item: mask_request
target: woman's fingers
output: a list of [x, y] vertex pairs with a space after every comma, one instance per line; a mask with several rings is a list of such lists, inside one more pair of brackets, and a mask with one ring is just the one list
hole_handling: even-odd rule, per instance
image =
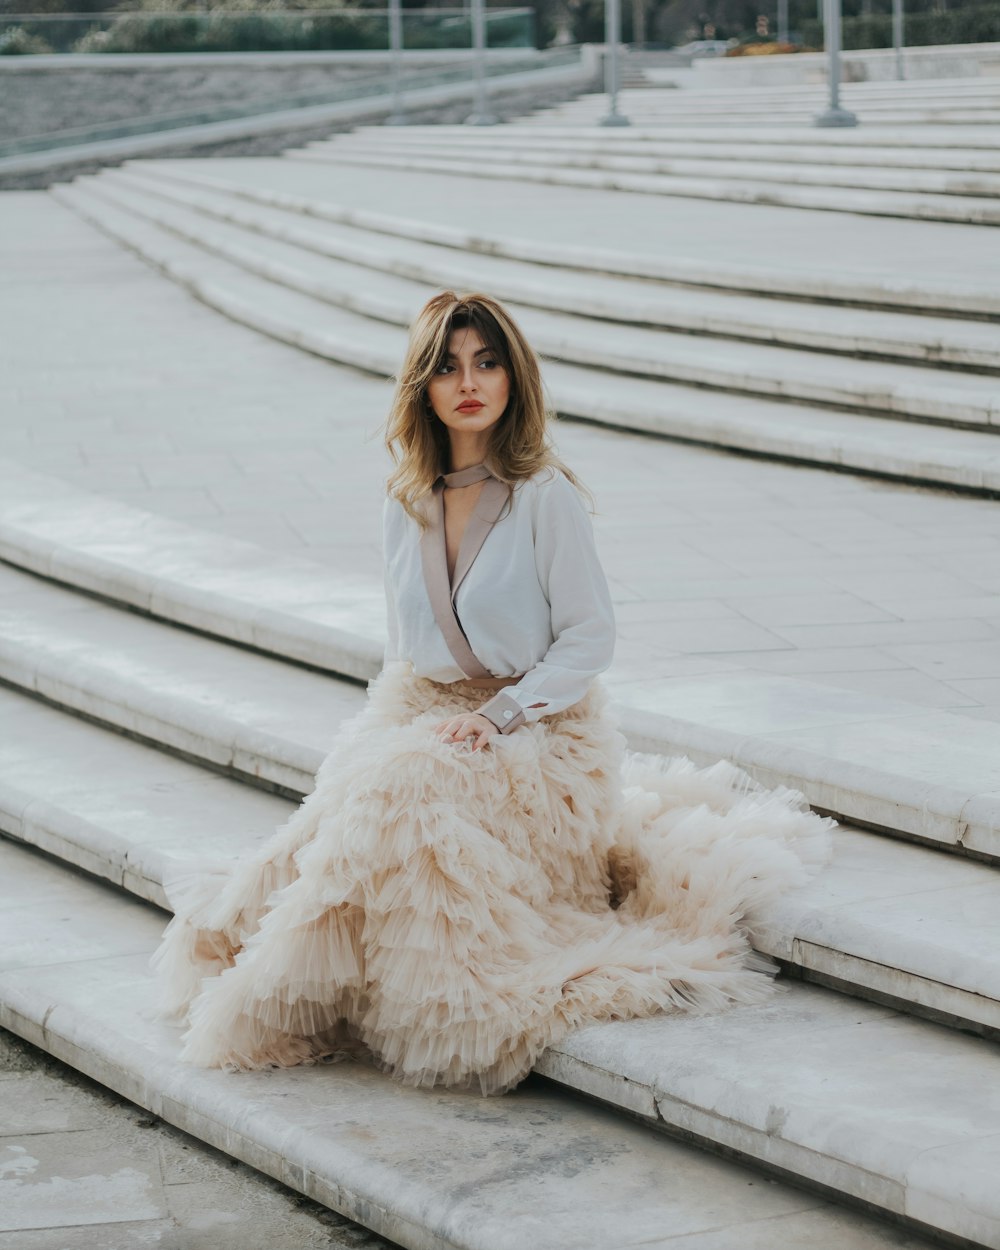
[[479, 750], [497, 730], [495, 726], [486, 718], [477, 714], [467, 714], [440, 723], [435, 727], [435, 731], [442, 741], [455, 743], [465, 741], [470, 738], [474, 738], [472, 749]]

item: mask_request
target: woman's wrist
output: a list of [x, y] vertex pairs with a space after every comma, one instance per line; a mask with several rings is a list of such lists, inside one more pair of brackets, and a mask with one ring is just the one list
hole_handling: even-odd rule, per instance
[[486, 718], [503, 734], [509, 734], [526, 722], [524, 710], [521, 705], [511, 696], [502, 690], [477, 710], [477, 714]]

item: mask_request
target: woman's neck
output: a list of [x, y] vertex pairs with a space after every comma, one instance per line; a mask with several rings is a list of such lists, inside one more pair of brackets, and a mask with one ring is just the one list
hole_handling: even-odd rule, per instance
[[488, 437], [483, 437], [478, 434], [457, 434], [453, 431], [449, 431], [450, 437], [450, 472], [456, 472], [482, 463], [486, 457], [489, 443]]

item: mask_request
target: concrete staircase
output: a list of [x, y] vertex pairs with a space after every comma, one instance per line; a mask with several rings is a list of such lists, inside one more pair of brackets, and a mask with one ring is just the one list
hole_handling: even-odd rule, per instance
[[[3, 471], [0, 514], [1, 720], [0, 828], [48, 858], [4, 844], [4, 958], [0, 979], [0, 1022], [181, 1127], [409, 1247], [612, 1247], [643, 1244], [721, 1247], [711, 1230], [754, 1174], [711, 1161], [694, 1144], [901, 1220], [909, 1236], [784, 1187], [764, 1186], [752, 1245], [920, 1246], [943, 1236], [976, 1246], [1000, 1247], [1000, 1217], [991, 1150], [996, 1141], [995, 1037], [1000, 1024], [998, 941], [1000, 786], [995, 753], [978, 778], [950, 778], [958, 820], [926, 819], [937, 797], [914, 775], [928, 760], [895, 767], [898, 819], [890, 819], [876, 778], [903, 746], [882, 721], [883, 754], [844, 785], [843, 761], [824, 759], [829, 809], [847, 817], [828, 873], [751, 924], [755, 946], [779, 959], [795, 977], [771, 1004], [705, 1019], [668, 1018], [583, 1030], [546, 1056], [538, 1070], [554, 1082], [484, 1106], [471, 1095], [426, 1095], [398, 1089], [363, 1065], [234, 1076], [181, 1068], [171, 1031], [154, 1022], [145, 962], [162, 928], [163, 874], [169, 863], [230, 858], [266, 837], [304, 791], [343, 718], [364, 699], [355, 678], [373, 670], [379, 646], [376, 585], [330, 589], [326, 571], [154, 517], [11, 466]], [[632, 745], [674, 751], [685, 732], [676, 721], [634, 705], [621, 710]], [[691, 723], [687, 743], [696, 757], [710, 758], [726, 737]], [[795, 752], [782, 751], [757, 775], [797, 785]], [[880, 815], [872, 828], [850, 823], [850, 807]], [[946, 853], [965, 839], [979, 858]], [[996, 726], [967, 724], [994, 740]], [[647, 1135], [635, 1117], [667, 1135]]]
[[546, 359], [546, 381], [557, 409], [565, 417], [758, 454], [994, 494], [1000, 487], [1000, 339], [997, 288], [964, 276], [951, 284], [870, 283], [868, 289], [817, 277], [710, 272], [648, 256], [547, 248], [514, 238], [476, 236], [391, 214], [356, 211], [337, 202], [339, 167], [324, 160], [273, 162], [309, 191], [272, 190], [267, 167], [256, 182], [225, 176], [218, 164], [147, 162], [54, 189], [55, 196], [215, 309], [261, 332], [337, 362], [389, 377], [400, 359], [406, 326], [432, 286], [485, 287], [510, 303]]
[[827, 104], [823, 85], [744, 89], [701, 89], [685, 70], [671, 89], [624, 90], [619, 107], [632, 124], [612, 132], [598, 125], [608, 106], [603, 95], [587, 95], [495, 131], [484, 140], [457, 127], [422, 127], [405, 132], [368, 129], [314, 143], [292, 156], [305, 160], [346, 162], [555, 186], [624, 191], [638, 194], [994, 226], [998, 223], [997, 128], [1000, 123], [1000, 91], [991, 80], [847, 84], [843, 105], [857, 112], [863, 124], [856, 129], [817, 130], [811, 123]]
[[[621, 110], [636, 126], [685, 127], [709, 124], [728, 130], [741, 127], [772, 128], [809, 125], [826, 104], [828, 90], [824, 82], [759, 86], [722, 86], [700, 80], [696, 65], [690, 72], [673, 70], [668, 76], [684, 89], [625, 90], [621, 98]], [[985, 128], [1000, 123], [1000, 91], [993, 77], [946, 78], [893, 81], [846, 82], [842, 88], [842, 104], [857, 114], [865, 127], [884, 126], [911, 128], [932, 126]], [[597, 94], [579, 97], [526, 120], [524, 124], [593, 125], [606, 105]], [[727, 65], [710, 66], [713, 80]], [[853, 142], [853, 136], [839, 141]]]
[[[706, 1018], [669, 1017], [584, 1029], [547, 1054], [526, 1086], [504, 1099], [402, 1090], [363, 1063], [235, 1075], [178, 1065], [175, 1033], [157, 1021], [146, 964], [165, 923], [164, 874], [194, 862], [228, 860], [260, 843], [290, 812], [381, 661], [384, 627], [381, 583], [162, 518], [0, 460], [0, 932], [0, 1023], [173, 1123], [412, 1250], [619, 1250], [773, 1250], [777, 1246], [873, 1250], [953, 1245], [1000, 1249], [998, 1039], [1000, 1027], [1000, 725], [766, 672], [726, 672], [645, 680], [614, 669], [607, 678], [631, 747], [740, 763], [765, 785], [789, 784], [841, 820], [831, 867], [809, 886], [747, 921], [755, 947], [782, 963], [786, 990], [764, 1006]], [[647, 195], [548, 186], [549, 217], [531, 182], [515, 180], [504, 197], [457, 203], [479, 185], [466, 150], [462, 175], [431, 165], [465, 142], [464, 132], [411, 130], [402, 157], [395, 136], [371, 134], [287, 160], [146, 162], [57, 189], [58, 199], [225, 317], [307, 352], [384, 377], [398, 366], [405, 323], [433, 285], [486, 288], [508, 301], [545, 355], [548, 387], [562, 415], [625, 430], [992, 495], [1000, 489], [998, 267], [979, 224], [896, 220], [901, 249], [865, 215], [851, 219], [859, 266], [806, 262], [794, 229], [778, 264], [707, 261], [658, 244], [667, 210]], [[706, 141], [659, 124], [621, 136], [641, 158], [729, 162], [735, 130]], [[621, 159], [624, 147], [548, 121], [517, 127], [525, 151]], [[900, 170], [962, 173], [966, 152], [908, 142], [922, 131], [901, 121], [891, 137]], [[845, 214], [754, 207], [747, 221], [762, 239], [779, 218], [834, 245]], [[886, 151], [866, 133], [829, 139], [827, 169], [883, 171]], [[815, 168], [805, 143], [758, 133], [762, 159]], [[994, 153], [971, 144], [977, 178], [1000, 176]], [[920, 273], [904, 276], [894, 258], [922, 240]], [[613, 205], [629, 248], [602, 246]], [[987, 199], [910, 187], [909, 198]], [[505, 150], [512, 129], [475, 140]]]

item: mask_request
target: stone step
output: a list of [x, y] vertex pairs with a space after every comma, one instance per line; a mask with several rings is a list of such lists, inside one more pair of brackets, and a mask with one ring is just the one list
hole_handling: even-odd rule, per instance
[[[686, 354], [693, 335], [763, 341], [775, 345], [927, 364], [1000, 371], [1000, 337], [993, 326], [982, 322], [783, 301], [704, 290], [650, 291], [650, 282], [548, 269], [542, 274], [528, 263], [486, 256], [463, 258], [452, 249], [397, 237], [388, 245], [384, 234], [309, 217], [295, 210], [251, 203], [220, 191], [151, 178], [140, 164], [126, 170], [109, 172], [86, 184], [93, 188], [117, 187], [142, 191], [162, 204], [185, 206], [214, 221], [228, 223], [261, 238], [286, 243], [307, 253], [312, 265], [317, 254], [352, 267], [343, 273], [357, 280], [359, 268], [409, 280], [410, 286], [397, 288], [409, 297], [416, 288], [424, 295], [427, 283], [457, 289], [485, 288], [517, 307], [572, 314], [578, 331], [580, 316], [629, 328], [630, 340], [639, 326], [681, 331]], [[365, 291], [331, 280], [327, 299], [363, 310]], [[393, 321], [383, 301], [370, 304], [374, 315]], [[548, 345], [558, 357], [558, 341]], [[958, 374], [946, 373], [946, 385]]]
[[[767, 785], [786, 784], [802, 791], [814, 805], [844, 818], [930, 843], [1000, 858], [1000, 728], [993, 723], [779, 676], [751, 672], [636, 680], [634, 671], [615, 665], [607, 678], [612, 694], [619, 694], [623, 728], [635, 749], [690, 756], [701, 764], [729, 757]], [[8, 567], [0, 569], [2, 593], [0, 679], [116, 727], [272, 786], [303, 793], [331, 740], [331, 709], [343, 687], [311, 681], [307, 671], [125, 613]], [[252, 622], [251, 545], [219, 537], [205, 542], [200, 561], [194, 555], [198, 531], [190, 530], [180, 546], [187, 554], [179, 570], [169, 551], [181, 526], [121, 506], [79, 501], [75, 492], [47, 495], [40, 475], [13, 492], [16, 503], [2, 530], [4, 556], [46, 575], [79, 580], [86, 590], [238, 641]], [[332, 595], [337, 628], [325, 653], [321, 630], [323, 605], [314, 601], [319, 574], [306, 572], [299, 595], [294, 580], [303, 564], [291, 566], [280, 581], [270, 579], [273, 557], [262, 562], [261, 589], [268, 600], [267, 633], [255, 641], [280, 657], [301, 650], [304, 631], [311, 640], [310, 662], [336, 672], [350, 641], [348, 605]], [[354, 673], [368, 666], [385, 627], [372, 625], [380, 586], [372, 580], [359, 606]], [[283, 625], [303, 604], [307, 631], [292, 628], [289, 651], [283, 650]], [[78, 539], [80, 516], [87, 517], [88, 539]], [[224, 626], [227, 600], [232, 602], [232, 623]]]
[[[691, 212], [684, 200], [671, 203], [668, 217], [645, 197], [598, 190], [584, 196], [570, 188], [518, 184], [516, 226], [485, 181], [471, 177], [451, 183], [458, 196], [442, 197], [439, 176], [356, 167], [346, 183], [333, 165], [263, 158], [218, 161], [147, 161], [130, 165], [145, 177], [216, 191], [254, 204], [291, 210], [303, 216], [405, 240], [438, 245], [479, 258], [495, 257], [593, 277], [607, 274], [657, 284], [836, 304], [989, 320], [1000, 319], [1000, 268], [983, 249], [979, 229], [911, 222], [904, 226], [873, 218], [847, 223], [836, 218], [816, 219], [811, 212], [723, 204]], [[843, 250], [838, 266], [821, 264], [822, 244]], [[371, 204], [407, 203], [407, 217], [372, 209]], [[919, 278], [911, 273], [914, 249], [923, 257]], [[475, 207], [476, 225], [469, 228], [467, 204]], [[747, 254], [766, 257], [766, 263], [747, 264]], [[629, 251], [617, 246], [619, 239], [629, 239]], [[726, 245], [738, 236], [738, 249]], [[671, 220], [683, 209], [682, 222]]]
[[[950, 370], [938, 373], [897, 362], [854, 361], [848, 374], [841, 363], [810, 352], [753, 344], [727, 344], [724, 356], [714, 341], [642, 327], [602, 323], [568, 314], [514, 306], [512, 310], [544, 359], [625, 375], [832, 406], [922, 421], [1000, 429], [1000, 382], [996, 377]], [[143, 183], [127, 175], [106, 174], [81, 185], [115, 207], [136, 215], [256, 276], [359, 315], [398, 326], [402, 332], [394, 351], [400, 359], [405, 349], [404, 333], [426, 299], [427, 285], [412, 279], [381, 273], [374, 276], [357, 263], [321, 256], [303, 240], [273, 237], [219, 220], [206, 222], [202, 214], [163, 199], [153, 183]], [[605, 385], [616, 388], [621, 382], [612, 376]]]
[[[618, 99], [619, 112], [635, 124], [647, 127], [660, 125], [681, 126], [686, 122], [695, 126], [704, 126], [707, 119], [724, 129], [756, 125], [772, 133], [789, 126], [809, 126], [829, 104], [826, 90], [814, 88], [813, 97], [777, 104], [746, 97], [742, 101], [702, 100], [702, 93], [683, 93], [684, 98], [665, 106], [653, 91], [621, 92]], [[916, 129], [945, 125], [961, 128], [980, 126], [986, 130], [995, 129], [1000, 120], [1000, 105], [995, 100], [954, 102], [950, 105], [943, 101], [925, 104], [853, 99], [851, 91], [841, 92], [841, 106], [853, 111], [862, 125], [877, 127], [912, 127]], [[596, 124], [608, 109], [605, 97], [582, 97], [547, 114], [551, 122]], [[682, 93], [671, 91], [670, 97], [680, 97]]]
[[[628, 129], [627, 137], [606, 130], [516, 125], [505, 126], [489, 137], [493, 150], [513, 148], [520, 152], [551, 151], [554, 145], [564, 152], [637, 157], [695, 159], [709, 166], [724, 160], [728, 171], [734, 162], [746, 162], [756, 168], [758, 162], [779, 162], [797, 169], [800, 165], [822, 167], [872, 167], [877, 169], [971, 172], [1000, 175], [1000, 158], [994, 148], [982, 149], [957, 143], [936, 147], [911, 147], [886, 141], [852, 146], [765, 137], [756, 129], [734, 143], [714, 132], [692, 136], [664, 136], [656, 131]], [[471, 146], [465, 127], [444, 126], [407, 128], [406, 135], [424, 146]], [[379, 139], [382, 132], [365, 126], [351, 133]]]
[[[669, 89], [620, 92], [619, 111], [637, 125], [651, 126], [663, 123], [675, 126], [688, 122], [704, 126], [707, 117], [721, 128], [740, 128], [752, 125], [773, 131], [792, 125], [809, 125], [828, 105], [828, 90], [820, 84], [804, 86], [800, 95], [781, 98], [769, 97], [766, 89], [750, 88], [743, 93]], [[841, 94], [841, 106], [854, 111], [864, 126], [925, 128], [946, 126], [994, 128], [1000, 121], [1000, 101], [990, 93], [980, 98], [950, 99], [940, 96], [932, 100], [879, 98], [856, 93], [850, 84]], [[596, 124], [608, 109], [604, 95], [582, 95], [545, 113], [548, 122]]]
[[1000, 1246], [1000, 1195], [996, 1186], [998, 1093], [995, 1046], [983, 1040], [947, 1034], [935, 1026], [806, 986], [792, 986], [778, 1002], [713, 1017], [663, 1017], [582, 1029], [543, 1056], [536, 1070], [633, 1113], [652, 1125], [765, 1161], [791, 1175], [916, 1219], [922, 1226], [982, 1246]]
[[297, 794], [308, 792], [317, 769], [334, 738], [338, 721], [361, 705], [363, 688], [101, 603], [0, 564], [0, 680], [75, 713], [267, 787]]
[[523, 158], [470, 161], [460, 154], [410, 151], [361, 150], [334, 142], [319, 150], [308, 148], [286, 152], [286, 159], [321, 162], [349, 168], [354, 165], [446, 174], [502, 181], [521, 180], [543, 185], [558, 185], [582, 189], [610, 190], [669, 197], [673, 196], [751, 204], [760, 204], [867, 215], [990, 226], [1000, 225], [1000, 205], [992, 198], [849, 188], [797, 186], [789, 183], [739, 182], [718, 178], [671, 177], [660, 175], [571, 168], [553, 161], [531, 164]]
[[[1000, 491], [1000, 449], [991, 433], [921, 424], [901, 448], [896, 420], [866, 416], [720, 392], [712, 395], [710, 415], [706, 415], [704, 393], [682, 385], [636, 377], [612, 382], [593, 369], [555, 363], [545, 369], [548, 386], [558, 412], [567, 417], [637, 431], [866, 472], [981, 491]], [[306, 351], [387, 377], [397, 368], [401, 353], [399, 331], [380, 321], [363, 318], [249, 273], [158, 227], [112, 205], [85, 186], [55, 190], [57, 198], [135, 252], [203, 302], [239, 322]]]
[[[207, 856], [223, 862], [249, 853], [292, 814], [292, 802], [84, 721], [13, 690], [0, 690], [0, 831], [158, 905], [168, 906], [162, 885], [167, 864], [194, 864]], [[1000, 1032], [1000, 877], [988, 866], [843, 826], [834, 832], [834, 860], [813, 883], [751, 917], [752, 945], [808, 978], [973, 1031]], [[363, 696], [345, 685], [337, 708], [345, 716], [359, 709]]]
[[[782, 1153], [903, 1222], [918, 1223], [924, 1233], [905, 1232], [696, 1149], [554, 1086], [531, 1079], [512, 1095], [484, 1102], [474, 1092], [407, 1090], [358, 1062], [236, 1075], [178, 1064], [176, 1031], [152, 1020], [155, 996], [145, 965], [163, 930], [163, 913], [8, 843], [0, 846], [3, 951], [0, 979], [0, 1024], [194, 1136], [411, 1250], [597, 1250], [644, 1246], [678, 1250], [728, 1250], [736, 1236], [743, 1250], [771, 1250], [776, 1244], [834, 1246], [841, 1250], [929, 1250], [926, 1231], [956, 1229], [976, 1245], [999, 1245], [984, 1124], [993, 1100], [981, 1043], [819, 991], [793, 987], [774, 1018], [784, 1057], [803, 1056], [793, 1075], [801, 1081], [808, 1058], [801, 1041], [833, 1038], [884, 1053], [887, 1042], [905, 1050], [915, 1067], [915, 1087], [899, 1125], [877, 1109], [895, 1105], [907, 1079], [894, 1054], [873, 1064], [843, 1044], [822, 1084], [841, 1101], [830, 1110], [813, 1094], [799, 1129], [778, 1098], [766, 1143], [751, 1121], [745, 1131], [748, 1154]], [[716, 1020], [720, 1046], [742, 1022], [733, 1012]], [[720, 1118], [694, 1088], [709, 1140]], [[797, 1139], [817, 1136], [822, 1111], [829, 1141], [810, 1152]], [[699, 1057], [681, 1053], [668, 1066], [678, 1074]], [[720, 1103], [736, 1091], [721, 1082], [712, 1094]], [[776, 1057], [766, 1026], [762, 1031], [768, 1060]], [[798, 1014], [799, 1031], [788, 1027], [788, 1011]], [[669, 1086], [660, 1099], [669, 1124]], [[886, 1084], [864, 1104], [876, 1078]]]
[[[599, 124], [570, 124], [557, 120], [557, 108], [515, 119], [505, 128], [530, 140], [535, 136], [546, 138], [636, 144], [675, 142], [697, 145], [699, 150], [709, 151], [719, 147], [733, 147], [737, 153], [771, 148], [777, 156], [786, 146], [799, 147], [811, 156], [818, 152], [851, 162], [856, 153], [860, 159], [865, 151], [887, 148], [908, 150], [915, 161], [926, 150], [978, 153], [981, 158], [995, 159], [995, 131], [989, 126], [926, 125], [918, 128], [884, 124], [841, 129], [817, 129], [811, 123], [800, 125], [785, 122], [780, 129], [735, 123], [722, 129], [714, 121], [699, 127], [694, 123], [646, 125], [632, 123], [611, 138]], [[412, 126], [407, 132], [419, 135], [448, 131], [446, 126]], [[738, 113], [740, 100], [733, 100], [732, 109]]]
[[[843, 83], [845, 89], [858, 100], [905, 108], [933, 104], [964, 106], [1000, 107], [1000, 94], [990, 76], [961, 78], [885, 80], [867, 80]], [[742, 101], [791, 105], [827, 96], [827, 84], [821, 81], [794, 81], [729, 85], [719, 75], [731, 62], [700, 63], [693, 75], [686, 76], [681, 107], [688, 106], [693, 99], [704, 98], [721, 106]], [[652, 101], [657, 107], [670, 108], [674, 88], [665, 88]], [[699, 71], [707, 68], [708, 75]], [[599, 98], [599, 92], [590, 95]]]
[[[775, 183], [783, 186], [822, 187], [996, 198], [1000, 195], [1000, 175], [982, 172], [895, 168], [889, 159], [877, 166], [826, 165], [819, 153], [813, 153], [812, 162], [776, 160], [768, 162], [756, 151], [750, 159], [730, 157], [722, 169], [715, 160], [617, 152], [607, 147], [598, 150], [567, 146], [557, 139], [535, 147], [522, 143], [516, 135], [505, 135], [502, 131], [488, 140], [489, 150], [509, 162], [535, 167], [627, 173], [685, 178], [720, 177], [727, 182]], [[482, 139], [471, 141], [453, 136], [420, 138], [364, 127], [349, 134], [310, 143], [305, 151], [337, 156], [345, 151], [388, 153], [396, 157], [427, 156], [455, 161], [471, 154], [482, 155]]]

